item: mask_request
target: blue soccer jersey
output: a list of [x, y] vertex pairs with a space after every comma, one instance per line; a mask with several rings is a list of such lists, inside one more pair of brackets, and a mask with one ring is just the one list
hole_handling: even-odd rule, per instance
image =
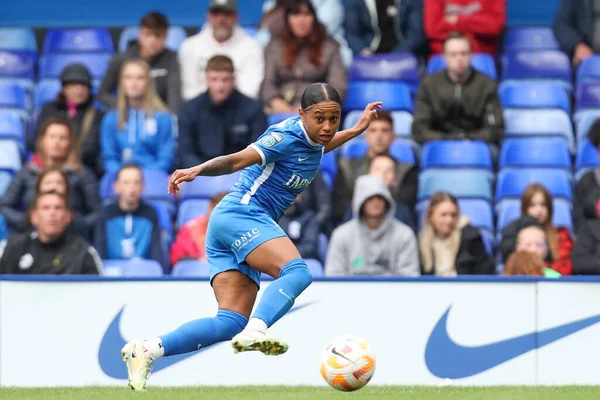
[[324, 150], [324, 146], [312, 141], [306, 132], [299, 117], [293, 117], [270, 127], [250, 146], [259, 153], [262, 161], [260, 165], [254, 165], [247, 168], [242, 171], [239, 181], [235, 184], [227, 198], [238, 201], [242, 204], [255, 204], [267, 212], [276, 222], [294, 202], [296, 197], [312, 182], [320, 165]]

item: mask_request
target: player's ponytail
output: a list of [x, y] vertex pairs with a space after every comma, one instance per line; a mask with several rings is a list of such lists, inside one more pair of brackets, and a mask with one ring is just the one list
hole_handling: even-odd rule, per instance
[[341, 97], [336, 89], [332, 86], [326, 83], [313, 83], [307, 87], [303, 93], [301, 100], [301, 106], [304, 111], [308, 110], [312, 105], [326, 101], [332, 101], [342, 105]]

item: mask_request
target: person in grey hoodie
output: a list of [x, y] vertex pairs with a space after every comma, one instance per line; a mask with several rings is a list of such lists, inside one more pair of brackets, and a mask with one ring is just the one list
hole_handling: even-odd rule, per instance
[[412, 229], [394, 218], [395, 210], [395, 202], [381, 177], [372, 175], [363, 175], [358, 178], [355, 185], [353, 200], [353, 208], [354, 218], [340, 226], [333, 232], [330, 242], [325, 267], [325, 276], [344, 276], [359, 275], [382, 276], [386, 275], [407, 276], [420, 276], [420, 269], [417, 242]]
[[166, 37], [169, 24], [168, 19], [162, 14], [155, 12], [147, 13], [142, 19], [138, 41], [131, 42], [127, 50], [114, 56], [103, 79], [97, 96], [98, 100], [110, 109], [116, 108], [117, 102], [116, 92], [118, 88], [121, 68], [125, 61], [132, 58], [141, 58], [148, 62], [151, 68], [151, 75], [154, 80], [157, 93], [172, 113], [177, 114], [182, 101], [181, 91], [180, 68], [177, 53], [166, 48]]

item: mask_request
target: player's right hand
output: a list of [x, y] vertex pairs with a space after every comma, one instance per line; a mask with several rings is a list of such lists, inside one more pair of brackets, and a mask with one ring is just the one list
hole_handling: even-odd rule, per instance
[[190, 168], [177, 170], [171, 175], [168, 186], [168, 194], [176, 194], [177, 191], [179, 191], [179, 185], [184, 182], [189, 182], [195, 179], [198, 174], [198, 171], [196, 167]]

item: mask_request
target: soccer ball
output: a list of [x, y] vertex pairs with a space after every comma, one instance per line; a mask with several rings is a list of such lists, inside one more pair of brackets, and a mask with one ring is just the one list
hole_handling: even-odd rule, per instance
[[364, 340], [354, 335], [348, 334], [334, 337], [325, 347], [322, 352], [320, 366], [320, 370], [321, 374], [327, 383], [334, 388], [343, 391], [355, 391], [365, 386], [371, 379], [375, 371], [375, 356], [374, 352], [368, 343]]

